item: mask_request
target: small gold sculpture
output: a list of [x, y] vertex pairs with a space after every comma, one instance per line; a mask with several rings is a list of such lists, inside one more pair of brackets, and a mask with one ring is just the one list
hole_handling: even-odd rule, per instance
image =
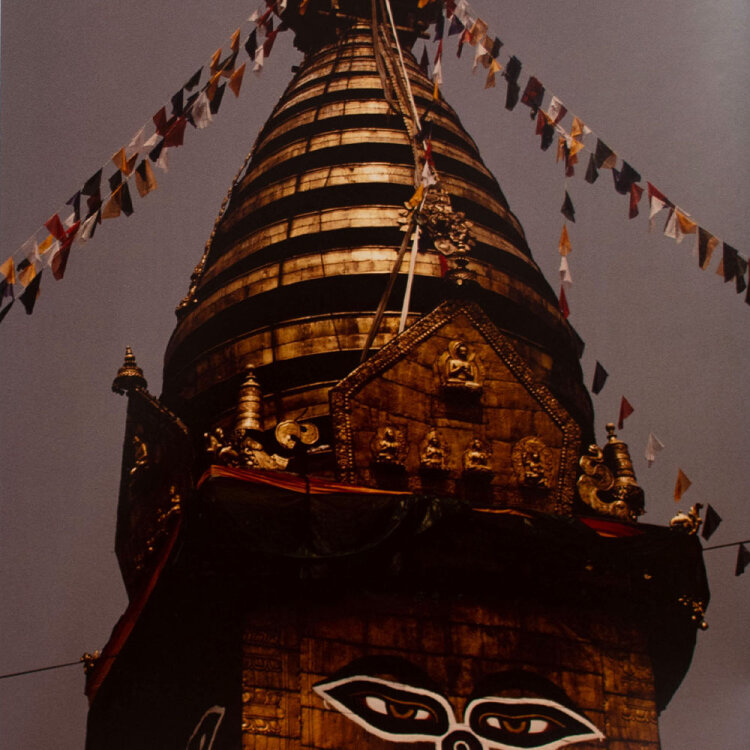
[[423, 470], [439, 472], [446, 470], [446, 456], [443, 442], [437, 430], [431, 430], [427, 435], [421, 446], [420, 455], [420, 466]]
[[512, 451], [512, 460], [515, 474], [520, 484], [532, 487], [549, 488], [553, 471], [552, 466], [552, 455], [550, 450], [541, 439], [535, 436], [527, 436], [514, 445]]
[[700, 516], [700, 511], [704, 505], [697, 503], [690, 508], [687, 514], [680, 511], [671, 519], [669, 524], [671, 529], [677, 530], [692, 536], [697, 534], [703, 522]]
[[486, 475], [492, 472], [489, 462], [491, 455], [489, 451], [480, 439], [474, 438], [467, 449], [463, 452], [463, 464], [464, 472], [468, 474], [482, 475]]
[[386, 425], [379, 429], [373, 442], [374, 460], [375, 464], [382, 466], [402, 467], [404, 458], [405, 448], [405, 439], [402, 430], [391, 425]]
[[644, 498], [643, 491], [637, 484], [627, 445], [618, 439], [614, 431], [614, 424], [608, 422], [606, 426], [608, 434], [608, 441], [603, 450], [594, 444], [590, 445], [587, 453], [580, 458], [579, 463], [584, 472], [578, 478], [577, 486], [581, 499], [595, 511], [625, 520], [634, 521], [644, 512]]
[[708, 630], [708, 623], [704, 620], [705, 610], [705, 603], [688, 596], [680, 596], [678, 602], [687, 608], [690, 612], [691, 619], [700, 630]]
[[80, 661], [83, 663], [84, 669], [85, 674], [89, 674], [90, 671], [94, 669], [101, 655], [100, 650], [96, 650], [92, 653], [86, 652], [80, 657]]
[[480, 381], [480, 367], [475, 354], [471, 352], [467, 344], [462, 340], [454, 340], [449, 343], [448, 350], [441, 355], [438, 361], [441, 377], [442, 386], [446, 389], [453, 391], [461, 391], [473, 393], [481, 393], [482, 387]]
[[149, 464], [149, 455], [147, 443], [138, 435], [134, 434], [132, 438], [133, 456], [133, 463], [129, 472], [131, 485], [135, 482], [140, 474], [148, 468]]

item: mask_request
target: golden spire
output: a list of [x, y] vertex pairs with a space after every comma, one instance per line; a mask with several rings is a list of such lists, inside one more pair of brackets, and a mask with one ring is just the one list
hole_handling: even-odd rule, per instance
[[127, 345], [123, 364], [119, 369], [115, 378], [112, 384], [112, 390], [116, 393], [123, 394], [136, 388], [147, 389], [147, 383], [142, 370], [137, 364], [134, 354], [130, 346]]

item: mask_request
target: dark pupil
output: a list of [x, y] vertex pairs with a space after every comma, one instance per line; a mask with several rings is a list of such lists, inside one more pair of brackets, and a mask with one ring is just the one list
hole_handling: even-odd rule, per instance
[[503, 719], [502, 722], [504, 729], [511, 733], [518, 734], [527, 732], [529, 728], [529, 721], [526, 719]]

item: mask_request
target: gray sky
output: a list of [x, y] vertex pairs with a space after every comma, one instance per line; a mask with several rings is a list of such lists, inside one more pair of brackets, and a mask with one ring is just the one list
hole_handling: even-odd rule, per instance
[[[180, 300], [230, 182], [299, 59], [287, 34], [274, 49], [263, 77], [247, 76], [239, 100], [227, 95], [215, 122], [205, 131], [188, 130], [185, 146], [173, 152], [168, 175], [157, 172], [158, 190], [135, 204], [135, 215], [106, 222], [90, 244], [74, 248], [64, 281], [46, 277], [32, 318], [18, 304], [0, 326], [0, 566], [3, 606], [0, 610], [0, 673], [66, 662], [103, 645], [126, 602], [112, 547], [126, 400], [109, 392], [126, 345], [132, 346], [154, 393], [160, 393], [162, 357]], [[646, 523], [666, 523], [676, 511], [671, 492], [679, 466], [694, 482], [681, 506], [710, 501], [725, 520], [710, 544], [750, 538], [747, 468], [750, 445], [746, 400], [748, 305], [711, 271], [698, 270], [690, 237], [679, 245], [647, 229], [645, 196], [638, 219], [627, 220], [627, 199], [615, 193], [607, 173], [592, 187], [582, 180], [586, 160], [568, 187], [578, 215], [571, 231], [571, 321], [587, 344], [582, 366], [589, 385], [597, 358], [611, 374], [605, 390], [594, 398], [598, 439], [603, 440], [605, 422], [616, 419], [621, 394], [636, 407], [621, 435], [629, 444], [647, 501]], [[472, 5], [524, 64], [524, 75], [534, 74], [609, 145], [704, 227], [748, 255], [750, 173], [747, 143], [750, 7], [746, 0], [572, 1], [563, 4], [540, 0], [473, 0]], [[0, 190], [0, 263], [14, 251], [180, 87], [261, 1], [141, 0], [105, 4], [91, 0], [6, 0], [2, 3]], [[713, 598], [707, 616], [711, 629], [699, 635], [692, 671], [660, 721], [664, 748], [746, 748], [750, 733], [750, 649], [747, 638], [749, 575], [733, 577], [736, 548], [706, 553]], [[526, 108], [503, 110], [504, 85], [485, 92], [483, 74], [472, 77], [470, 48], [456, 66], [454, 37], [445, 48], [445, 96], [459, 113], [524, 226], [535, 258], [556, 289], [564, 180], [552, 148], [543, 154]], [[86, 706], [82, 670], [77, 667], [0, 681], [0, 745], [10, 750], [50, 746], [70, 750], [83, 747]], [[642, 449], [651, 430], [667, 445], [655, 465], [647, 470]]]

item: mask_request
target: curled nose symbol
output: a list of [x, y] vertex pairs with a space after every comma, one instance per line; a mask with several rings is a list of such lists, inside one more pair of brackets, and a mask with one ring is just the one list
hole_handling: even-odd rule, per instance
[[476, 737], [468, 731], [462, 730], [455, 730], [445, 737], [441, 744], [441, 750], [482, 750], [482, 745]]

